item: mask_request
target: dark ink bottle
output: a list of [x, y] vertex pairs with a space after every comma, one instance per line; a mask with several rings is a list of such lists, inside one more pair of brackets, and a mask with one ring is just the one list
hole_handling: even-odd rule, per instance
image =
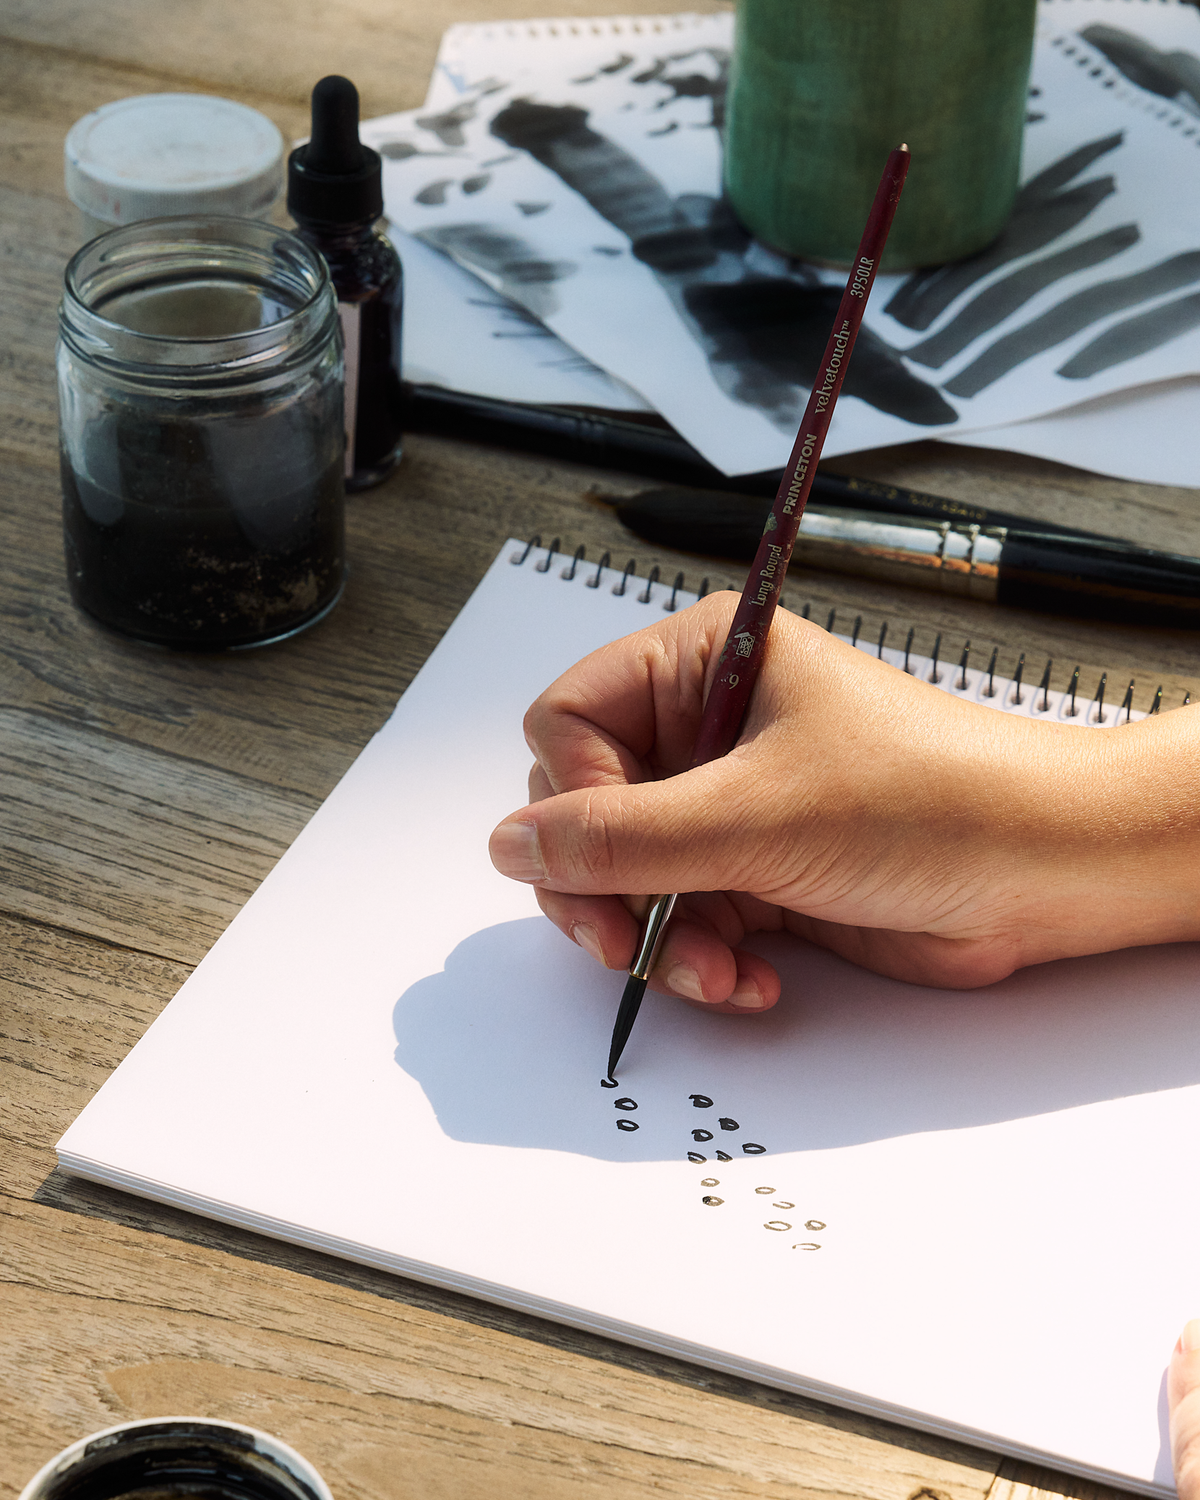
[[300, 236], [321, 253], [327, 263], [337, 296], [345, 351], [346, 490], [355, 492], [380, 483], [394, 468], [401, 453], [401, 335], [403, 287], [400, 257], [376, 224], [383, 211], [382, 164], [379, 154], [359, 141], [359, 102], [356, 87], [346, 78], [330, 74], [312, 89], [312, 136], [289, 156], [287, 204]]

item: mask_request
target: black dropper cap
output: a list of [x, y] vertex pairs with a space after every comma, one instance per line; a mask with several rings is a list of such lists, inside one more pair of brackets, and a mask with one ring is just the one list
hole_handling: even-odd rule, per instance
[[312, 129], [310, 141], [292, 151], [288, 163], [287, 209], [294, 219], [333, 224], [349, 224], [377, 218], [383, 212], [382, 163], [379, 154], [359, 141], [359, 94], [351, 81], [335, 74], [321, 79], [313, 89], [311, 101]]

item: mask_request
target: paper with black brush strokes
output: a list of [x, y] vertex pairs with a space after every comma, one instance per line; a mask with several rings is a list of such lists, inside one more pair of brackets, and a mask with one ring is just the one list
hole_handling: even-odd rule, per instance
[[[446, 37], [426, 107], [372, 123], [367, 135], [383, 151], [389, 216], [529, 310], [576, 350], [637, 390], [720, 468], [736, 473], [782, 463], [805, 399], [804, 368], [816, 362], [836, 304], [837, 276], [790, 263], [745, 241], [720, 202], [717, 133], [732, 19], [728, 15], [613, 22], [539, 22], [451, 29]], [[1188, 4], [1135, 5], [1132, 0], [1043, 0], [1022, 194], [1009, 230], [993, 250], [946, 273], [879, 280], [827, 447], [829, 454], [924, 436], [1003, 428], [1133, 386], [1200, 370], [1200, 205], [1177, 185], [1194, 179], [1200, 156], [1186, 59], [1200, 49], [1200, 15]], [[1182, 79], [1177, 99], [1161, 91]]]

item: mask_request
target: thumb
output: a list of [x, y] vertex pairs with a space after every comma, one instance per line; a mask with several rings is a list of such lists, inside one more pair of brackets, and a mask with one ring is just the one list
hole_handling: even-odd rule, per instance
[[1200, 1500], [1200, 1318], [1187, 1324], [1172, 1356], [1168, 1376], [1171, 1448], [1179, 1500]]
[[583, 895], [656, 894], [675, 891], [762, 889], [769, 854], [764, 833], [746, 797], [755, 777], [747, 776], [741, 747], [724, 758], [662, 781], [599, 786], [561, 793], [516, 812], [498, 826], [489, 843], [493, 863], [504, 875], [553, 891]]

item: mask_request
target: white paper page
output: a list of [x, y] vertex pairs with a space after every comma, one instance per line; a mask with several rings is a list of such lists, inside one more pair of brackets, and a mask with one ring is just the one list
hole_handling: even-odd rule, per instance
[[1193, 487], [1200, 483], [1200, 377], [1181, 378], [1116, 393], [1047, 417], [961, 435], [942, 433], [941, 440], [960, 445], [1025, 453], [1117, 478], [1168, 485]]
[[767, 1016], [727, 1019], [648, 995], [613, 1091], [600, 1086], [622, 976], [602, 972], [540, 917], [528, 889], [498, 877], [485, 855], [489, 829], [526, 797], [522, 710], [554, 675], [589, 649], [659, 616], [670, 591], [633, 584], [614, 599], [615, 572], [580, 566], [570, 582], [561, 556], [543, 574], [510, 543], [385, 725], [192, 977], [58, 1144], [66, 1169], [225, 1219], [851, 1405], [1152, 1490], [1170, 1486], [1161, 1397], [1164, 1365], [1180, 1326], [1200, 1303], [1195, 1195], [1177, 1190], [1200, 1120], [1200, 957], [1194, 947], [1125, 953], [1028, 970], [984, 991], [960, 994], [895, 984], [797, 942], [760, 941], [784, 973], [785, 999]]
[[533, 404], [575, 405], [620, 411], [645, 411], [651, 409], [637, 393], [571, 349], [519, 304], [504, 297], [453, 261], [397, 227], [389, 225], [389, 234], [401, 258], [405, 280], [403, 370], [405, 380], [496, 399]]
[[[657, 34], [649, 22], [618, 37], [582, 22], [458, 27], [447, 34], [428, 107], [373, 123], [372, 140], [393, 152], [384, 174], [389, 215], [527, 307], [577, 350], [633, 386], [720, 469], [743, 473], [784, 462], [806, 395], [790, 350], [808, 337], [820, 347], [832, 317], [836, 279], [721, 234], [719, 142], [712, 121], [724, 83], [730, 16], [691, 17]], [[1166, 56], [1200, 54], [1200, 17], [1190, 5], [1122, 6], [1115, 0], [1043, 0], [1021, 208], [999, 250], [969, 271], [910, 284], [902, 277], [882, 278], [872, 300], [852, 371], [861, 395], [842, 395], [826, 451], [831, 453], [1027, 420], [1115, 390], [1195, 372], [1200, 361], [1200, 206], [1177, 186], [1193, 177], [1200, 144], [1190, 108], [1130, 81], [1097, 46], [1078, 37], [1096, 19]], [[632, 251], [641, 227], [692, 235], [695, 264], [670, 266]], [[740, 309], [746, 297], [776, 299], [770, 351], [746, 334]], [[569, 161], [589, 168], [576, 182]]]

